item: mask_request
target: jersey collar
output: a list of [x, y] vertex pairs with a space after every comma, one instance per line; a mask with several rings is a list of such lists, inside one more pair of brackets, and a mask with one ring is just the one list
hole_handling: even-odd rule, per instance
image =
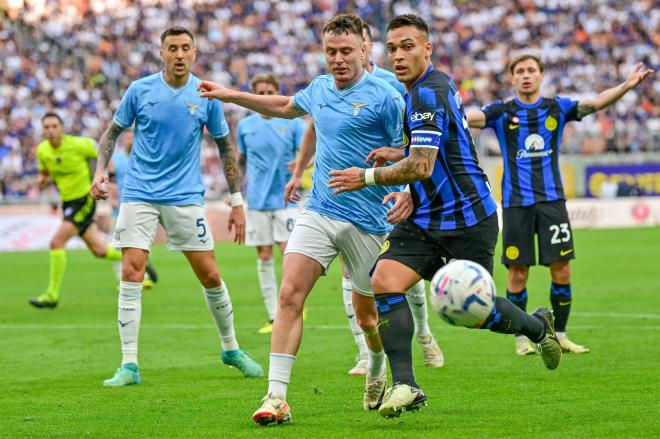
[[428, 68], [424, 74], [416, 81], [411, 90], [413, 89], [423, 82], [426, 78], [434, 69], [433, 65], [431, 63]]
[[164, 78], [164, 72], [162, 69], [159, 74], [159, 77], [163, 84], [170, 90], [175, 93], [180, 91], [186, 88], [192, 82], [193, 78], [193, 74], [191, 72], [189, 75], [189, 79], [187, 83], [181, 87], [179, 88], [174, 88], [169, 84], [167, 82]]
[[538, 107], [542, 102], [543, 101], [543, 97], [541, 97], [535, 102], [531, 104], [526, 104], [519, 100], [517, 96], [514, 99], [515, 103], [521, 107], [529, 109]]
[[368, 74], [369, 74], [366, 69], [363, 69], [363, 72], [359, 79], [354, 83], [348, 87], [344, 89], [341, 89], [341, 90], [337, 88], [333, 77], [331, 83], [331, 88], [335, 90], [338, 94], [343, 95], [345, 95], [360, 85], [365, 79]]

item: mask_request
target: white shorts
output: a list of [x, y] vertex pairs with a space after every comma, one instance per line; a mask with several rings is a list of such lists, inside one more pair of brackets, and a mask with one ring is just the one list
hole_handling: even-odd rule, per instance
[[167, 235], [169, 249], [179, 251], [208, 251], [214, 249], [214, 242], [211, 230], [208, 223], [204, 206], [198, 205], [173, 206], [141, 202], [127, 202], [121, 203], [113, 238], [113, 246], [117, 248], [138, 248], [149, 251], [156, 236], [158, 222], [162, 225]]
[[251, 246], [266, 246], [280, 243], [287, 242], [292, 231], [297, 217], [300, 213], [299, 208], [290, 208], [285, 209], [262, 211], [247, 209], [246, 241], [246, 245]]
[[373, 296], [370, 283], [370, 273], [379, 255], [381, 247], [386, 238], [387, 234], [368, 234], [350, 223], [332, 219], [312, 211], [303, 210], [296, 222], [288, 242], [285, 253], [299, 253], [318, 261], [326, 271], [333, 260], [341, 253], [355, 291], [366, 296]]

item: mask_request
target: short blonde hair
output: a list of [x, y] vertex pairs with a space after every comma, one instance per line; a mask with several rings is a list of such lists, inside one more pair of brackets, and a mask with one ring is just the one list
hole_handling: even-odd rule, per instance
[[263, 83], [272, 84], [279, 92], [280, 87], [280, 83], [278, 78], [275, 74], [267, 72], [268, 73], [261, 73], [257, 74], [252, 78], [251, 83], [251, 87], [254, 92], [258, 83]]
[[541, 73], [544, 71], [544, 65], [539, 56], [531, 54], [522, 54], [513, 58], [510, 62], [508, 68], [509, 72], [513, 75], [514, 69], [517, 64], [523, 61], [530, 60], [528, 59], [534, 60], [537, 64]]

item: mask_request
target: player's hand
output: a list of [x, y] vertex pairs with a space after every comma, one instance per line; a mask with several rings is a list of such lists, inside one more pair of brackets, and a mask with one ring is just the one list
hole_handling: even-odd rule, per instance
[[366, 187], [365, 176], [364, 178], [365, 169], [361, 168], [354, 167], [341, 170], [334, 170], [329, 173], [331, 177], [329, 181], [328, 187], [334, 190], [335, 195], [350, 191], [356, 191]]
[[639, 85], [642, 81], [653, 73], [654, 73], [654, 70], [650, 69], [643, 70], [644, 64], [640, 62], [636, 65], [634, 69], [629, 75], [626, 80], [626, 85], [628, 89], [632, 89]]
[[216, 99], [223, 100], [223, 101], [227, 99], [230, 90], [216, 83], [209, 81], [203, 81], [198, 85], [197, 89], [200, 93], [200, 97], [210, 99], [208, 100]]
[[99, 200], [103, 200], [107, 199], [109, 195], [108, 188], [108, 177], [104, 173], [96, 174], [92, 183], [91, 190], [91, 194], [94, 199]]
[[404, 153], [403, 148], [384, 147], [380, 147], [370, 152], [365, 161], [366, 164], [370, 164], [373, 160], [373, 168], [384, 166], [388, 162], [398, 162], [404, 158]]
[[414, 211], [412, 196], [409, 192], [401, 191], [403, 192], [392, 192], [385, 196], [383, 200], [383, 205], [393, 200], [394, 204], [387, 212], [387, 222], [391, 224], [401, 223], [407, 220]]
[[50, 182], [50, 178], [42, 174], [38, 174], [37, 179], [37, 183], [40, 190], [46, 189], [49, 186]]
[[298, 202], [301, 198], [298, 189], [301, 185], [301, 178], [293, 175], [285, 187], [284, 196], [285, 208], [288, 202]]
[[242, 245], [245, 241], [245, 234], [246, 232], [245, 227], [246, 223], [244, 210], [242, 205], [240, 206], [236, 206], [232, 208], [228, 220], [228, 232], [232, 232], [232, 226], [234, 230], [234, 242]]

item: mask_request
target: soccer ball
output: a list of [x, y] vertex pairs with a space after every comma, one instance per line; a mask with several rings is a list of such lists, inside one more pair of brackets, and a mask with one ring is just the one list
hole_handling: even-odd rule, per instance
[[455, 326], [474, 327], [486, 320], [493, 308], [496, 295], [496, 290], [494, 282], [489, 272], [479, 264], [465, 260], [454, 260], [437, 271], [431, 282], [431, 304], [436, 313], [445, 321]]

